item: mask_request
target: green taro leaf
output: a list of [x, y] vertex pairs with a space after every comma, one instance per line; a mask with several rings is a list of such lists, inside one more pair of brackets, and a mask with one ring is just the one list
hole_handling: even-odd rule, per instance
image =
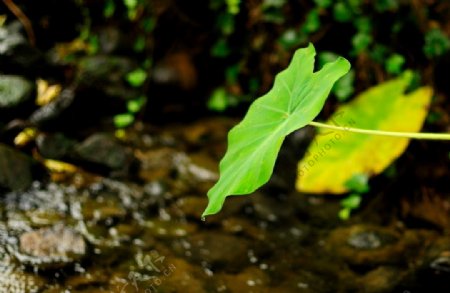
[[272, 173], [277, 155], [283, 141], [287, 135], [311, 122], [320, 112], [333, 85], [337, 80], [349, 71], [350, 63], [340, 56], [335, 62], [325, 64], [321, 70], [313, 73], [315, 50], [311, 43], [307, 48], [297, 50], [289, 66], [276, 76], [273, 88], [268, 93], [254, 101], [243, 120], [228, 133], [228, 149], [220, 164], [220, 177], [218, 182], [208, 191], [209, 203], [202, 216], [214, 214], [220, 210], [226, 197], [230, 195], [242, 195], [251, 193], [268, 181]]

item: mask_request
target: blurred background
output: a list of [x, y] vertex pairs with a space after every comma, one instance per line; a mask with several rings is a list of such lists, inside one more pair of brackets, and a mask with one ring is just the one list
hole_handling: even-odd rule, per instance
[[207, 203], [206, 193], [218, 178], [217, 166], [226, 149], [226, 132], [244, 116], [251, 102], [271, 89], [275, 75], [287, 66], [295, 50], [313, 43], [317, 52], [316, 69], [342, 55], [352, 63], [351, 71], [336, 83], [318, 120], [326, 119], [361, 92], [411, 71], [409, 91], [427, 85], [434, 90], [423, 127], [425, 132], [450, 132], [450, 0], [202, 0], [189, 1], [175, 0], [1, 0], [0, 7], [0, 287], [3, 292], [437, 292], [450, 289], [450, 230], [449, 143], [413, 141], [402, 156], [377, 176], [356, 181], [356, 196], [343, 203], [341, 197], [329, 194], [317, 195], [295, 191], [296, 167], [314, 136], [314, 129], [308, 127], [287, 137], [270, 183], [251, 196], [229, 199], [221, 213], [203, 222], [199, 219]]

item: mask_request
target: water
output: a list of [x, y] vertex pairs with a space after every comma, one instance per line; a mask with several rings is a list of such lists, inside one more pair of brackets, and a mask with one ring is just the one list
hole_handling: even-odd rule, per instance
[[[206, 193], [217, 176], [217, 164], [225, 148], [226, 131], [230, 123], [220, 126], [220, 121], [215, 121], [214, 135], [200, 143], [181, 127], [167, 128], [153, 135], [152, 141], [161, 141], [147, 146], [135, 142], [141, 164], [138, 174], [139, 180], [128, 181], [102, 177], [84, 172], [57, 182], [36, 182], [28, 191], [3, 194], [0, 203], [0, 287], [9, 292], [359, 292], [419, 292], [424, 284], [436, 289], [446, 289], [447, 263], [450, 242], [444, 234], [432, 229], [422, 229], [384, 222], [383, 214], [376, 209], [363, 211], [348, 222], [338, 221], [339, 200], [303, 195], [271, 184], [249, 196], [228, 198], [222, 212], [207, 219], [201, 216], [207, 203]], [[171, 143], [168, 147], [158, 135], [170, 136]], [[190, 130], [201, 124], [203, 128], [207, 123], [189, 125]], [[135, 138], [143, 135], [135, 132]]]

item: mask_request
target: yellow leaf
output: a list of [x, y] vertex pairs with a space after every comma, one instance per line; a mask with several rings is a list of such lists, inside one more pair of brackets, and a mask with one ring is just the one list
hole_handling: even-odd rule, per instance
[[[299, 191], [313, 193], [330, 193], [341, 194], [349, 191], [345, 184], [353, 175], [364, 174], [369, 176], [379, 174], [404, 152], [409, 142], [409, 138], [401, 138], [362, 134], [343, 131], [326, 130], [320, 129], [318, 134], [309, 147], [307, 153], [298, 165], [298, 176], [296, 186]], [[405, 96], [404, 92], [411, 79], [411, 75], [408, 71], [401, 77], [372, 88], [361, 94], [354, 100], [338, 109], [334, 115], [328, 120], [327, 124], [366, 129], [403, 132], [419, 132], [422, 126], [427, 114], [432, 95], [432, 89], [428, 87], [423, 87]]]
[[89, 50], [89, 46], [86, 42], [79, 38], [76, 38], [70, 42], [64, 43], [60, 43], [55, 46], [57, 55], [59, 59], [63, 59], [72, 54], [77, 53], [87, 53]]
[[60, 161], [48, 159], [44, 159], [42, 162], [47, 169], [52, 172], [57, 173], [74, 173], [79, 169], [75, 166], [71, 164]]
[[36, 83], [37, 83], [37, 93], [36, 104], [40, 106], [46, 105], [57, 97], [61, 91], [61, 85], [57, 84], [53, 85], [49, 85], [47, 81], [46, 80], [38, 79]]
[[37, 135], [37, 131], [35, 128], [29, 127], [30, 128], [26, 128], [19, 133], [14, 139], [14, 144], [19, 147], [22, 147], [26, 145], [35, 139]]
[[3, 14], [1, 15], [0, 16], [0, 27], [2, 27], [6, 21], [7, 17], [7, 15]]

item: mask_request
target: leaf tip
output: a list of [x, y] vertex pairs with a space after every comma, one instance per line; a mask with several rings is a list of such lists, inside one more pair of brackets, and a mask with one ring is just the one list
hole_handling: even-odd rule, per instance
[[207, 216], [213, 215], [219, 212], [221, 209], [224, 203], [225, 199], [226, 196], [222, 198], [214, 196], [212, 196], [213, 192], [212, 194], [211, 189], [208, 193], [208, 203], [201, 217], [203, 219]]
[[213, 215], [219, 212], [221, 207], [213, 206], [210, 200], [207, 206], [201, 216], [202, 221], [203, 220], [208, 216]]

